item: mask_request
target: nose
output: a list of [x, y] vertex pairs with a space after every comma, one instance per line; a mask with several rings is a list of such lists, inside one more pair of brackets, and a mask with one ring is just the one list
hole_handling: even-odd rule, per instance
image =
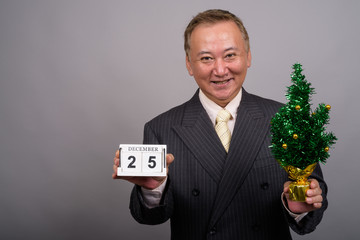
[[218, 77], [222, 77], [227, 75], [228, 71], [227, 65], [225, 61], [222, 59], [217, 59], [214, 64], [214, 74]]

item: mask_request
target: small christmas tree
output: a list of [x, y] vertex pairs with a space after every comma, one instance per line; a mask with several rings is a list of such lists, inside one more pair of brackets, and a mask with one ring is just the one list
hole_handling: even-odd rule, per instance
[[330, 105], [320, 104], [316, 110], [312, 112], [310, 102], [311, 96], [314, 92], [314, 88], [311, 88], [311, 84], [306, 81], [305, 77], [302, 73], [302, 65], [298, 63], [293, 65], [294, 71], [291, 76], [293, 84], [288, 88], [286, 96], [289, 101], [286, 105], [282, 107], [279, 111], [273, 118], [271, 123], [272, 143], [271, 148], [275, 157], [283, 167], [292, 166], [304, 170], [306, 167], [319, 161], [325, 163], [329, 155], [328, 151], [331, 146], [337, 139], [331, 132], [326, 134], [324, 125], [328, 124]]
[[271, 149], [274, 156], [282, 167], [286, 170], [290, 178], [297, 181], [291, 183], [289, 187], [289, 195], [291, 200], [298, 201], [305, 201], [306, 197], [306, 191], [309, 187], [309, 182], [307, 179], [311, 174], [318, 162], [325, 163], [329, 155], [329, 148], [334, 144], [337, 139], [332, 133], [325, 133], [325, 126], [329, 121], [329, 115], [330, 105], [320, 104], [312, 113], [310, 101], [312, 93], [314, 95], [314, 90], [309, 82], [307, 82], [302, 74], [302, 65], [298, 63], [293, 65], [294, 71], [291, 76], [293, 84], [288, 88], [286, 96], [289, 101], [286, 105], [282, 107], [276, 115], [272, 118], [271, 125], [272, 142]]

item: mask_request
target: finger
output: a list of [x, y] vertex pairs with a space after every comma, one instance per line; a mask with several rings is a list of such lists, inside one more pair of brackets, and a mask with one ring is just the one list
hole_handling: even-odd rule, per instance
[[322, 189], [319, 187], [318, 187], [314, 189], [309, 189], [306, 191], [306, 195], [307, 197], [311, 197], [319, 195], [323, 194], [322, 193]]
[[121, 177], [117, 176], [117, 173], [118, 165], [113, 164], [115, 165], [113, 165], [113, 169], [112, 178], [115, 179], [121, 179]]
[[320, 187], [319, 186], [319, 182], [315, 179], [310, 179], [310, 188], [313, 189]]
[[115, 158], [119, 158], [120, 154], [119, 156], [119, 150], [117, 150], [115, 154]]
[[113, 167], [113, 172], [116, 173], [117, 173], [118, 166], [114, 164]]
[[310, 190], [309, 188], [306, 192], [306, 196], [311, 197], [318, 195], [321, 195], [322, 194], [322, 190], [319, 185], [319, 182], [315, 179], [310, 179]]
[[114, 169], [114, 172], [112, 174], [112, 178], [115, 179], [120, 179], [119, 175], [118, 177], [117, 175], [117, 171], [116, 173]]
[[171, 154], [167, 154], [166, 156], [167, 170], [167, 174], [169, 170], [169, 166], [174, 160], [174, 156]]
[[119, 166], [120, 162], [120, 159], [115, 157], [114, 160], [114, 165]]
[[311, 204], [322, 203], [323, 199], [324, 198], [320, 195], [319, 195], [312, 197], [308, 197], [306, 198], [306, 202], [307, 204]]
[[121, 177], [117, 176], [117, 173], [113, 172], [112, 174], [112, 178], [115, 179], [121, 179]]
[[322, 203], [314, 203], [313, 206], [317, 209], [321, 208], [322, 207]]

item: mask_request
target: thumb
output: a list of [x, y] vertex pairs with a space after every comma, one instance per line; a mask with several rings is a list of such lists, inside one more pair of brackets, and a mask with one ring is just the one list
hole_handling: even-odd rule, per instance
[[174, 156], [172, 154], [168, 154], [167, 153], [166, 158], [167, 167], [169, 167], [169, 166], [174, 160]]
[[289, 191], [289, 186], [291, 182], [292, 181], [288, 181], [284, 183], [284, 187], [283, 191], [284, 193], [288, 193]]

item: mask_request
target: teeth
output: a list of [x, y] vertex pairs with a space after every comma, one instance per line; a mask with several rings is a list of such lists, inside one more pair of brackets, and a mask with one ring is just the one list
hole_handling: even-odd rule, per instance
[[225, 81], [218, 82], [214, 82], [214, 83], [219, 85], [222, 84], [223, 84], [229, 81], [230, 80], [223, 80]]

